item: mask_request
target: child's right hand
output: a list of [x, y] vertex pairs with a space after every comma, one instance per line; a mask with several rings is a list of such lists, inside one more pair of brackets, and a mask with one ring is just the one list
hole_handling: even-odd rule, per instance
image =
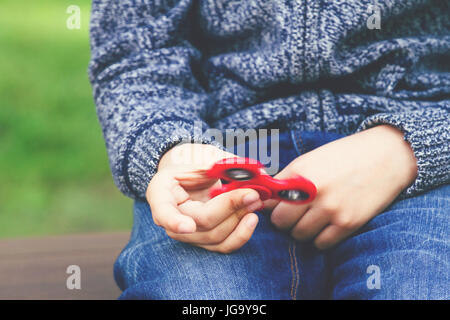
[[164, 228], [171, 238], [213, 251], [224, 253], [229, 253], [242, 247], [251, 237], [258, 222], [258, 218], [254, 211], [260, 208], [263, 204], [257, 192], [251, 189], [237, 189], [209, 199], [209, 192], [211, 188], [220, 186], [220, 180], [208, 178], [205, 173], [217, 160], [236, 156], [210, 145], [196, 144], [184, 144], [175, 147], [165, 153], [160, 162], [156, 173], [149, 184], [146, 195], [155, 224]]

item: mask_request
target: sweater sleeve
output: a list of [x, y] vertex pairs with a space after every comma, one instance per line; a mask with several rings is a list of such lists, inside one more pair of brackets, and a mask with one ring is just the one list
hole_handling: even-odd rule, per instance
[[208, 96], [194, 75], [192, 66], [199, 62], [202, 54], [187, 40], [189, 29], [187, 16], [190, 10], [191, 0], [171, 1], [131, 0], [93, 0], [90, 29], [91, 43], [91, 59], [89, 67], [89, 77], [92, 85], [97, 112], [106, 143], [110, 165], [115, 183], [124, 194], [133, 198], [145, 198], [146, 187], [156, 171], [160, 159], [164, 152], [176, 144], [184, 141], [206, 143], [211, 142], [200, 134], [207, 125], [202, 116], [208, 102]]
[[449, 183], [450, 179], [450, 117], [449, 106], [441, 103], [440, 106], [432, 107], [428, 107], [418, 110], [414, 110], [397, 113], [381, 113], [373, 115], [364, 120], [358, 130], [363, 130], [381, 124], [386, 124], [391, 125], [401, 130], [404, 134], [404, 138], [410, 145], [415, 155], [417, 161], [418, 171], [417, 177], [411, 186], [404, 190], [401, 197], [406, 197], [411, 196], [443, 184]]

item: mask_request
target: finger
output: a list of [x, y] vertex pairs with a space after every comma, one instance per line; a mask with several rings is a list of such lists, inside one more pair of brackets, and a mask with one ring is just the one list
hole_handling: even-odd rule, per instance
[[264, 203], [264, 211], [269, 212], [271, 212], [280, 202], [279, 200], [273, 199], [268, 199], [270, 200], [266, 200], [262, 203]]
[[219, 149], [212, 149], [213, 152], [220, 152], [217, 154], [211, 154], [209, 153], [203, 154], [204, 160], [208, 160], [207, 163], [198, 164], [196, 168], [183, 171], [176, 174], [176, 178], [180, 183], [183, 187], [189, 190], [199, 188], [208, 188], [212, 186], [218, 179], [216, 178], [212, 178], [207, 174], [213, 163], [218, 160], [222, 159], [226, 157], [236, 157], [234, 154], [225, 153]]
[[175, 233], [192, 233], [196, 231], [196, 224], [194, 220], [190, 217], [184, 215], [178, 211], [175, 203], [167, 202], [162, 201], [162, 202], [153, 203], [151, 206], [152, 215], [154, 220], [156, 224], [162, 227], [168, 231]]
[[172, 194], [174, 198], [176, 204], [180, 204], [183, 203], [189, 199], [189, 195], [184, 188], [177, 184], [172, 189]]
[[195, 169], [197, 170], [192, 170], [185, 172], [177, 173], [174, 178], [179, 182], [182, 187], [188, 190], [203, 189], [208, 188], [215, 184], [219, 179], [209, 177], [206, 173], [208, 171], [204, 169]]
[[[150, 206], [154, 222], [165, 229], [177, 233], [191, 233], [196, 231], [196, 225], [194, 220], [190, 217], [183, 215], [177, 208], [177, 200], [183, 200], [184, 196], [181, 190], [176, 187], [176, 183], [170, 183], [164, 175], [157, 175], [152, 179], [147, 192], [147, 199]], [[174, 195], [174, 190], [177, 195]]]
[[[199, 201], [203, 203], [205, 203], [209, 200], [211, 199], [210, 194], [210, 189], [209, 187], [204, 189], [188, 190], [189, 194], [189, 198], [190, 200]], [[220, 188], [221, 187], [221, 183], [220, 180], [216, 182], [212, 187], [216, 188]]]
[[197, 201], [188, 201], [179, 206], [180, 211], [184, 214], [193, 218], [197, 225], [204, 230], [209, 230], [215, 227], [231, 215], [241, 210], [246, 210], [246, 213], [254, 211], [260, 207], [262, 207], [262, 201], [260, 200], [258, 192], [252, 189], [245, 189], [236, 189], [219, 195], [205, 202]]
[[309, 205], [296, 205], [289, 203], [284, 202], [280, 202], [273, 210], [271, 216], [271, 220], [274, 225], [281, 229], [289, 229], [293, 227], [297, 222], [305, 213], [309, 209]]
[[186, 191], [173, 176], [171, 172], [162, 170], [155, 175], [151, 181], [147, 190], [146, 196], [149, 203], [161, 201], [165, 201], [169, 202], [173, 201], [177, 204], [184, 202], [189, 199], [189, 195]]
[[329, 224], [330, 220], [330, 216], [325, 214], [319, 209], [311, 208], [303, 215], [291, 231], [291, 235], [296, 239], [300, 241], [303, 241], [311, 239], [317, 235]]
[[208, 250], [222, 253], [227, 254], [237, 250], [249, 241], [255, 229], [258, 222], [258, 216], [253, 213], [249, 213], [242, 219], [236, 228], [222, 243], [215, 245], [200, 245], [198, 246]]
[[335, 225], [329, 225], [315, 238], [314, 243], [317, 248], [323, 250], [330, 248], [334, 246], [338, 243], [346, 238], [351, 234], [352, 234], [354, 230], [340, 227]]
[[236, 213], [230, 216], [217, 226], [211, 230], [205, 231], [201, 231], [190, 234], [178, 234], [170, 232], [167, 232], [168, 236], [174, 239], [179, 241], [196, 245], [218, 244], [224, 241], [233, 231], [239, 223], [241, 221], [242, 217], [249, 213], [244, 210], [241, 210]]

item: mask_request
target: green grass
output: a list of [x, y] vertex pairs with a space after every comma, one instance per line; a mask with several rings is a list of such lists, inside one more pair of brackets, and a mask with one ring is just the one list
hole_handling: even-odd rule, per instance
[[[90, 53], [88, 32], [90, 1], [64, 0], [1, 0], [0, 7], [0, 237], [10, 237], [120, 230], [128, 230], [132, 224], [131, 201], [119, 193], [112, 181], [100, 127], [96, 117], [87, 71]], [[81, 29], [70, 30], [66, 27], [67, 7], [73, 3], [81, 7]]]

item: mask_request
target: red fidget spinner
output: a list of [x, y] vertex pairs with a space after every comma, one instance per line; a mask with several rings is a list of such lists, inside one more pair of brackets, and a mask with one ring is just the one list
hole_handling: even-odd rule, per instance
[[317, 190], [314, 184], [304, 177], [298, 176], [289, 179], [279, 180], [273, 178], [263, 171], [264, 167], [259, 161], [248, 158], [237, 158], [226, 158], [216, 162], [213, 166], [207, 173], [209, 177], [221, 179], [224, 183], [221, 188], [212, 189], [210, 193], [211, 197], [239, 188], [250, 188], [256, 190], [260, 195], [261, 200], [274, 199], [291, 202], [298, 204], [302, 204], [310, 202], [316, 197]]

